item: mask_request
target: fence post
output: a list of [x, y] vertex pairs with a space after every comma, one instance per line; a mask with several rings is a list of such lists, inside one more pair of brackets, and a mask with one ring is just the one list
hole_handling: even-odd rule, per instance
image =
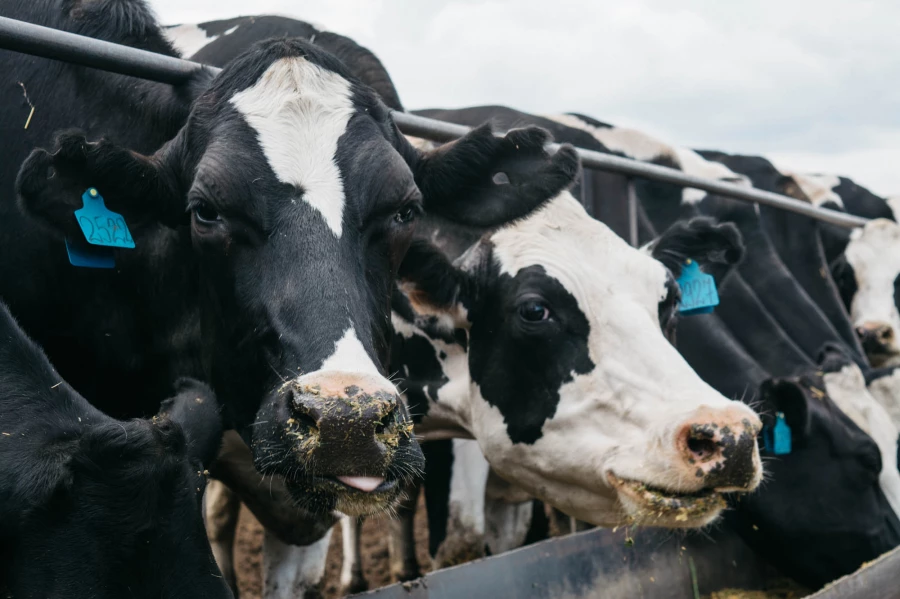
[[628, 214], [629, 236], [629, 243], [634, 247], [638, 247], [639, 243], [638, 232], [638, 222], [637, 199], [633, 178], [629, 177], [627, 181]]

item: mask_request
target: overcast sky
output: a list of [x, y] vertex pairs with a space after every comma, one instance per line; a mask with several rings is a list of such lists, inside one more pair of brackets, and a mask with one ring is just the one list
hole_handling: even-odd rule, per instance
[[248, 14], [280, 14], [305, 20], [349, 36], [376, 53], [388, 69], [407, 109], [502, 104], [533, 113], [577, 111], [614, 124], [635, 127], [678, 145], [764, 155], [794, 169], [845, 175], [881, 194], [900, 194], [900, 34], [900, 2], [889, 0], [745, 0], [737, 3], [718, 0], [495, 0], [149, 0], [164, 24], [193, 23]]

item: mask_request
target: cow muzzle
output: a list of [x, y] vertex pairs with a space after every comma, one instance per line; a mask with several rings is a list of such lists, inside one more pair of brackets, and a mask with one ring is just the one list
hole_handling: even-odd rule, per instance
[[759, 418], [743, 405], [735, 405], [724, 409], [703, 407], [697, 410], [676, 428], [671, 466], [665, 474], [657, 477], [660, 482], [655, 482], [622, 477], [612, 472], [607, 473], [607, 481], [616, 491], [628, 518], [636, 523], [670, 527], [696, 527], [705, 525], [715, 519], [726, 505], [724, 493], [753, 491], [762, 480], [762, 469], [756, 437], [762, 427]]
[[883, 322], [867, 321], [857, 326], [856, 331], [867, 357], [874, 368], [900, 365], [900, 348], [897, 344], [896, 333], [891, 325]]
[[[276, 413], [280, 416], [276, 427], [268, 426], [263, 431], [254, 431], [254, 439], [275, 434], [275, 445], [281, 455], [274, 470], [285, 477], [287, 486], [298, 503], [316, 511], [339, 510], [349, 515], [366, 515], [389, 508], [398, 499], [405, 481], [418, 475], [424, 468], [424, 458], [412, 434], [413, 424], [394, 387], [383, 377], [371, 374], [330, 371], [319, 371], [285, 382], [275, 395]], [[272, 451], [256, 451], [267, 444], [263, 438], [254, 448], [258, 468], [264, 472], [272, 461]]]

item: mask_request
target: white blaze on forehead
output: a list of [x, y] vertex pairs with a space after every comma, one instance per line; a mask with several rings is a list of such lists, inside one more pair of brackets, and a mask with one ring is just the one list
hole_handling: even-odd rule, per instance
[[183, 57], [190, 57], [205, 46], [218, 38], [218, 35], [209, 35], [205, 30], [194, 24], [184, 24], [176, 26], [164, 27], [161, 30], [164, 36]]
[[819, 206], [826, 202], [831, 202], [839, 206], [843, 207], [843, 203], [842, 198], [833, 190], [840, 185], [840, 180], [837, 176], [829, 175], [800, 173], [789, 169], [774, 165], [777, 170], [783, 175], [791, 177], [801, 190], [809, 199], [813, 205]]
[[[647, 134], [633, 129], [617, 127], [596, 127], [572, 115], [562, 115], [550, 115], [546, 117], [562, 124], [588, 132], [611, 151], [618, 152], [639, 161], [650, 161], [660, 158], [668, 159], [678, 168], [687, 174], [705, 178], [719, 179], [747, 186], [752, 185], [746, 176], [735, 173], [723, 164], [707, 160], [693, 150], [670, 145]], [[688, 204], [697, 203], [707, 196], [707, 192], [698, 189], [684, 188], [681, 201]]]
[[338, 74], [321, 68], [302, 57], [287, 57], [274, 62], [253, 86], [233, 95], [231, 102], [255, 130], [264, 153], [278, 180], [302, 189], [303, 200], [319, 212], [337, 238], [341, 237], [345, 197], [341, 173], [335, 159], [338, 143], [355, 111], [350, 83]]
[[900, 224], [886, 219], [876, 219], [871, 221], [863, 228], [854, 230], [845, 252], [845, 257], [849, 265], [853, 267], [857, 287], [857, 291], [851, 302], [851, 319], [856, 327], [867, 322], [891, 325], [895, 332], [900, 334], [900, 317], [894, 299], [894, 281], [900, 273]]
[[344, 333], [341, 339], [335, 343], [335, 352], [325, 360], [320, 369], [324, 371], [357, 372], [372, 374], [381, 377], [380, 372], [363, 346], [352, 325]]
[[848, 364], [839, 371], [828, 373], [823, 376], [828, 394], [838, 407], [861, 429], [875, 441], [881, 454], [882, 468], [879, 477], [879, 484], [893, 510], [900, 516], [900, 473], [897, 468], [897, 452], [898, 430], [886, 410], [867, 390], [862, 372], [856, 364]]

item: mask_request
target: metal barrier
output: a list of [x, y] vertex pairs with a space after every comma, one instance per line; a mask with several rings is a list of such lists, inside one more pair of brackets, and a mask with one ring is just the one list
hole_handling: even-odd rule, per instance
[[[181, 59], [175, 58], [7, 18], [0, 16], [0, 48], [100, 69], [116, 73], [172, 84], [184, 83], [204, 68], [216, 74], [220, 69]], [[731, 183], [692, 176], [678, 170], [590, 150], [577, 148], [583, 167], [610, 171], [633, 177], [640, 177], [700, 190], [734, 199], [762, 204], [794, 212], [824, 222], [848, 228], [864, 226], [869, 220], [845, 213], [821, 208], [781, 195]], [[442, 142], [459, 138], [469, 131], [468, 127], [394, 111], [393, 119], [403, 133]], [[633, 186], [629, 184], [629, 212], [632, 218], [629, 224], [630, 241], [635, 245], [637, 240], [636, 205]]]

